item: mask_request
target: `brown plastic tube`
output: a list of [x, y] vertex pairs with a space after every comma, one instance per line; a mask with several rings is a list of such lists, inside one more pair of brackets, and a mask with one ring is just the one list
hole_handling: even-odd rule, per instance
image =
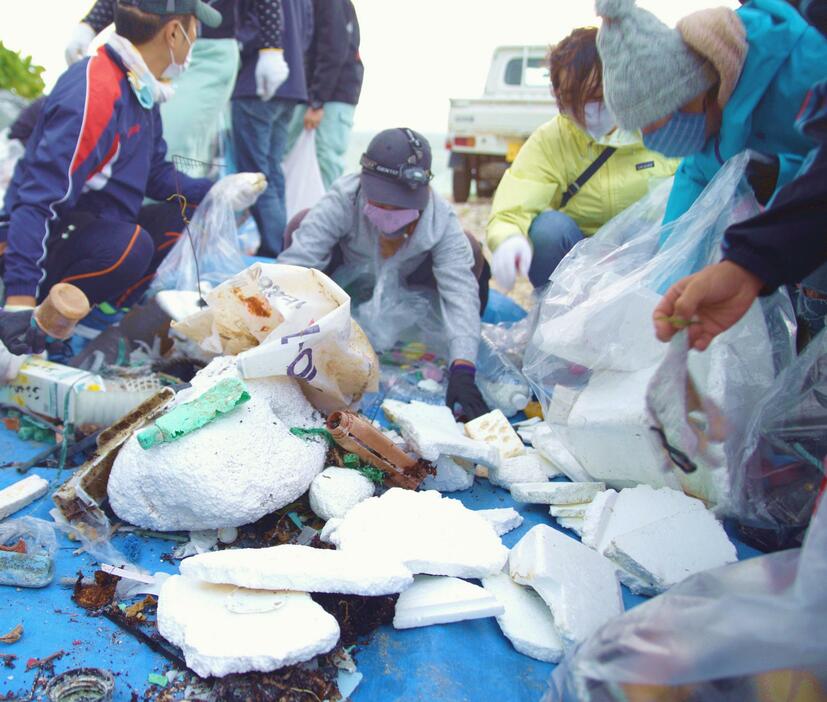
[[85, 294], [78, 287], [64, 283], [58, 283], [52, 287], [47, 297], [34, 311], [34, 317], [37, 324], [44, 333], [53, 338], [62, 340], [70, 338], [74, 332], [76, 324], [90, 312], [90, 304]]

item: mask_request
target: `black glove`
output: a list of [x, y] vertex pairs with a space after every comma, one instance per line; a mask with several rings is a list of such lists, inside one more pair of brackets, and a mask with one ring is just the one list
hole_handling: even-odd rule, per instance
[[475, 367], [468, 363], [455, 363], [450, 368], [448, 387], [446, 395], [446, 405], [453, 410], [455, 404], [460, 404], [465, 415], [472, 420], [490, 411], [475, 383]]
[[33, 310], [9, 311], [0, 309], [0, 340], [12, 354], [19, 355], [42, 353], [46, 349], [47, 338], [41, 329], [32, 323]]

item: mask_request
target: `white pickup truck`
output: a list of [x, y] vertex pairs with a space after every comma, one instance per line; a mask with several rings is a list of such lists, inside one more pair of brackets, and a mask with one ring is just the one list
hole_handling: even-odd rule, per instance
[[446, 147], [451, 151], [449, 164], [453, 175], [453, 197], [455, 202], [466, 202], [469, 196], [472, 181], [476, 181], [476, 191], [479, 196], [491, 197], [508, 165], [515, 159], [520, 147], [535, 129], [552, 118], [557, 112], [556, 104], [551, 94], [546, 56], [548, 48], [544, 46], [504, 46], [496, 49], [493, 56], [483, 97], [474, 99], [451, 99]]

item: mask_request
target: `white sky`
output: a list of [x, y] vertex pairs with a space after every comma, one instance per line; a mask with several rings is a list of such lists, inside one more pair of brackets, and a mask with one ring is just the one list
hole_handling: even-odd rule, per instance
[[[446, 127], [449, 97], [477, 97], [482, 91], [492, 50], [500, 44], [549, 44], [558, 41], [575, 27], [596, 24], [593, 0], [354, 0], [362, 30], [362, 56], [367, 70], [361, 101], [356, 114], [356, 130], [373, 132], [394, 124], [407, 124], [423, 132], [443, 132]], [[62, 52], [72, 29], [93, 3], [89, 0], [0, 0], [0, 37], [7, 47], [33, 54], [35, 61], [47, 67], [46, 83], [51, 86], [65, 66]], [[650, 10], [672, 26], [681, 17], [697, 9], [722, 5], [737, 8], [738, 0], [639, 0], [639, 5]]]

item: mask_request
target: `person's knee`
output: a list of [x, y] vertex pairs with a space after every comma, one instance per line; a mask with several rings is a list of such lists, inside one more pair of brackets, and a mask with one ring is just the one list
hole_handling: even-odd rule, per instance
[[155, 253], [155, 244], [151, 236], [145, 229], [138, 227], [134, 239], [123, 253], [120, 260], [116, 262], [113, 274], [117, 276], [124, 288], [128, 287], [138, 281], [147, 271]]
[[558, 246], [563, 245], [570, 248], [578, 241], [583, 238], [583, 234], [575, 221], [567, 214], [552, 209], [539, 214], [532, 223], [529, 230], [529, 237], [535, 247]]

